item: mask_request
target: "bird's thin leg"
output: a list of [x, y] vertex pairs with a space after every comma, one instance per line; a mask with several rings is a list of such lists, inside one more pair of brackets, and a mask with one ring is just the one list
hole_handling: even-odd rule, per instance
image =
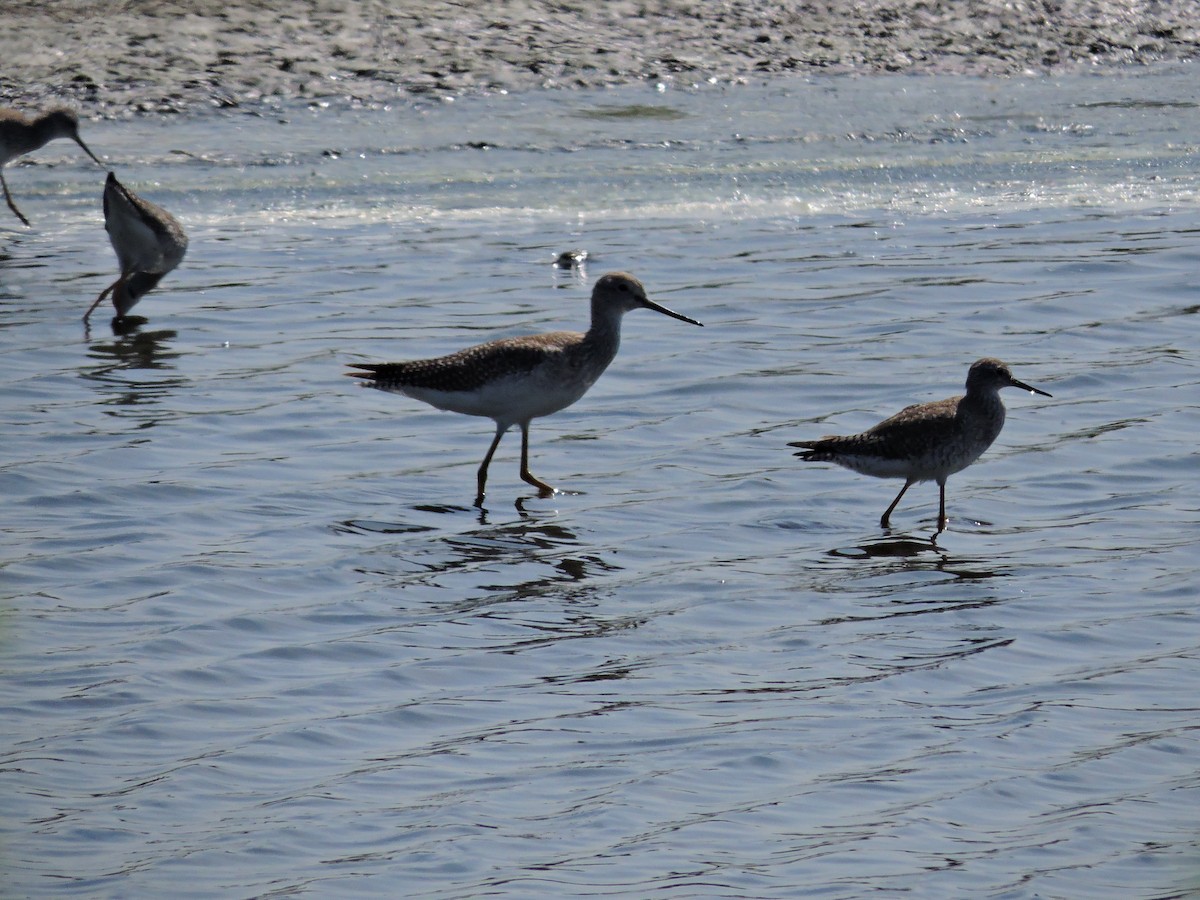
[[83, 318], [84, 323], [87, 323], [91, 314], [97, 306], [101, 304], [105, 298], [117, 288], [125, 278], [124, 273], [118, 280], [101, 292], [97, 299], [86, 312]]
[[477, 479], [477, 495], [474, 506], [482, 507], [485, 494], [485, 486], [488, 469], [493, 456], [508, 426], [497, 423], [497, 430], [494, 438], [478, 470]]
[[903, 486], [892, 502], [883, 514], [880, 521], [881, 527], [888, 528], [890, 516], [907, 490], [915, 482], [911, 479], [908, 479]]
[[945, 531], [948, 523], [945, 508], [945, 480], [939, 480], [940, 497], [938, 523], [937, 534]]
[[539, 488], [541, 497], [549, 497], [555, 493], [555, 489], [535, 476], [529, 471], [528, 462], [528, 438], [529, 422], [521, 424], [522, 434], [521, 467], [520, 476], [527, 483]]
[[20, 211], [16, 206], [11, 196], [6, 182], [3, 177], [2, 171], [0, 171], [0, 184], [3, 188], [3, 192], [8, 206], [11, 210], [21, 221], [27, 227], [31, 227], [31, 223]]

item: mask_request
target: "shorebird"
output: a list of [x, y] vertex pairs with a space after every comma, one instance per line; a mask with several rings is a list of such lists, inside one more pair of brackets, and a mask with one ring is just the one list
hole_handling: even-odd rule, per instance
[[527, 459], [530, 420], [557, 412], [579, 400], [605, 370], [618, 352], [622, 315], [643, 307], [698, 326], [702, 323], [649, 300], [640, 281], [628, 273], [607, 273], [595, 283], [591, 298], [591, 325], [586, 334], [564, 331], [495, 340], [437, 358], [395, 363], [349, 365], [357, 371], [344, 374], [366, 380], [367, 386], [407, 395], [443, 410], [490, 418], [496, 422], [496, 434], [477, 472], [476, 506], [482, 506], [488, 467], [505, 431], [519, 424], [522, 435], [520, 478], [538, 489], [541, 497], [551, 496], [556, 490], [530, 472]]
[[117, 280], [102, 292], [83, 317], [85, 324], [94, 309], [111, 293], [118, 321], [168, 273], [182, 261], [188, 245], [188, 238], [177, 220], [159, 206], [140, 197], [122, 185], [110, 171], [106, 181], [103, 197], [105, 226], [120, 266], [120, 274]]
[[0, 109], [0, 182], [8, 206], [24, 225], [30, 226], [30, 222], [15, 205], [3, 176], [3, 166], [17, 157], [38, 149], [50, 141], [59, 138], [71, 138], [99, 165], [103, 165], [78, 134], [78, 118], [74, 112], [66, 109], [53, 109], [35, 116], [28, 115], [13, 109]]
[[910, 486], [921, 481], [937, 481], [940, 492], [940, 501], [937, 534], [946, 529], [945, 487], [948, 477], [966, 468], [981, 456], [999, 435], [1005, 420], [1005, 408], [999, 396], [1001, 388], [1014, 387], [1047, 397], [1052, 395], [1015, 379], [1006, 365], [995, 358], [982, 358], [970, 367], [966, 382], [966, 394], [934, 402], [912, 405], [860, 434], [848, 436], [827, 436], [815, 441], [792, 442], [788, 446], [804, 448], [795, 455], [806, 461], [832, 462], [857, 472], [877, 477], [906, 479], [904, 485], [881, 517], [881, 526], [887, 529], [891, 514]]
[[588, 251], [581, 249], [565, 250], [558, 254], [555, 261], [554, 266], [560, 269], [579, 269], [583, 267], [588, 257]]

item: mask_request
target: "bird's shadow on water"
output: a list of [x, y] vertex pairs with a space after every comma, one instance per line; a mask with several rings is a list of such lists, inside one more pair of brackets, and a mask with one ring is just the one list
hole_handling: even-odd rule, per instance
[[[512, 504], [518, 515], [517, 523], [510, 522], [503, 525], [495, 525], [492, 520], [492, 511], [488, 506], [475, 503], [469, 506], [458, 504], [414, 504], [411, 508], [414, 514], [458, 517], [471, 514], [480, 529], [511, 527], [515, 524], [540, 522], [549, 516], [553, 517], [557, 515], [556, 511], [543, 511], [527, 506], [533, 501], [551, 499], [556, 496], [582, 495], [582, 492], [557, 490], [547, 497], [537, 493], [516, 497]], [[360, 519], [347, 519], [337, 523], [333, 527], [337, 532], [364, 534], [399, 534], [441, 530], [436, 523], [416, 523], [404, 521], [390, 522], [364, 518]]]
[[824, 552], [829, 558], [878, 563], [892, 561], [900, 568], [944, 571], [962, 579], [986, 579], [1006, 576], [1001, 567], [988, 567], [978, 558], [961, 556], [952, 552], [944, 542], [952, 532], [932, 532], [926, 536], [898, 532], [888, 529], [880, 537], [864, 540], [852, 546], [834, 547]]
[[[141, 327], [147, 325], [150, 321], [145, 317], [128, 315], [120, 317], [111, 317], [109, 323], [113, 336], [117, 338], [126, 337], [137, 334]], [[89, 342], [93, 339], [91, 318], [83, 321], [83, 336], [85, 341]]]
[[97, 340], [89, 343], [87, 363], [80, 367], [79, 376], [92, 385], [100, 399], [112, 415], [123, 418], [132, 416], [143, 428], [156, 424], [171, 415], [161, 403], [170, 394], [189, 385], [191, 381], [176, 370], [175, 361], [181, 354], [171, 346], [178, 334], [171, 329], [151, 332], [116, 336], [111, 340]]
[[[537, 494], [515, 500], [516, 517], [494, 520], [486, 508], [448, 504], [417, 504], [410, 507], [402, 518], [390, 521], [363, 518], [342, 520], [332, 527], [340, 534], [390, 536], [396, 538], [367, 548], [359, 571], [395, 583], [441, 583], [450, 576], [458, 577], [473, 571], [488, 574], [476, 586], [488, 599], [472, 603], [491, 603], [536, 596], [564, 585], [585, 582], [592, 577], [621, 569], [595, 552], [580, 552], [586, 543], [560, 519], [556, 510], [531, 510], [525, 505], [536, 498]], [[462, 527], [467, 516], [471, 521], [470, 527]]]
[[[413, 620], [428, 628], [449, 627], [437, 640], [440, 647], [468, 646], [511, 655], [566, 640], [599, 637], [639, 627], [647, 618], [640, 611], [614, 610], [606, 601], [625, 567], [615, 564], [606, 549], [594, 546], [561, 519], [556, 509], [531, 512], [523, 507], [532, 497], [515, 502], [516, 517], [497, 514], [497, 521], [471, 506], [413, 505], [402, 511], [400, 521], [346, 520], [334, 527], [340, 534], [353, 536], [357, 554], [352, 564], [370, 594], [377, 594], [389, 608], [389, 631], [410, 632]], [[557, 670], [543, 679], [555, 683], [605, 681], [626, 678], [638, 667], [617, 665], [606, 656]]]
[[935, 536], [924, 538], [908, 535], [893, 536], [889, 534], [879, 539], [865, 541], [852, 547], [836, 547], [827, 551], [828, 556], [856, 559], [904, 558], [911, 559], [934, 557], [945, 559], [948, 555], [944, 549], [938, 546]]
[[[116, 368], [131, 369], [151, 369], [172, 368], [172, 361], [180, 356], [179, 352], [171, 349], [170, 345], [177, 337], [177, 332], [170, 329], [146, 332], [139, 331], [136, 322], [128, 330], [118, 330], [114, 323], [113, 340], [99, 339], [90, 342], [89, 356], [103, 365], [91, 374], [107, 374]], [[146, 320], [141, 318], [140, 323], [144, 324]]]

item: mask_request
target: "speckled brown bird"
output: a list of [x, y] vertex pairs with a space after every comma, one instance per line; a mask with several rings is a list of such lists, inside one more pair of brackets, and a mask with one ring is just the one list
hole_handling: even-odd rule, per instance
[[883, 478], [905, 478], [904, 485], [881, 517], [881, 527], [888, 527], [891, 514], [912, 483], [935, 480], [941, 490], [937, 533], [946, 529], [945, 487], [948, 477], [966, 468], [980, 457], [999, 435], [1005, 420], [1005, 409], [998, 392], [1005, 387], [1015, 387], [1048, 397], [1048, 393], [1015, 379], [1006, 365], [998, 359], [982, 358], [969, 367], [965, 394], [934, 402], [912, 405], [862, 433], [849, 436], [827, 436], [815, 441], [792, 442], [788, 446], [804, 448], [795, 455], [806, 461], [834, 463], [860, 473]]
[[54, 109], [35, 115], [26, 114], [14, 109], [0, 109], [0, 182], [8, 207], [28, 227], [30, 222], [15, 205], [3, 176], [3, 166], [17, 157], [33, 151], [58, 138], [71, 138], [98, 164], [103, 165], [78, 134], [78, 118], [74, 112], [66, 109]]
[[695, 325], [703, 324], [649, 300], [641, 282], [630, 274], [616, 272], [603, 275], [594, 286], [591, 298], [591, 326], [586, 333], [564, 331], [500, 339], [468, 348], [443, 357], [407, 362], [351, 365], [356, 371], [345, 374], [365, 380], [368, 386], [407, 395], [440, 409], [494, 419], [496, 434], [478, 470], [476, 505], [482, 506], [488, 467], [504, 433], [514, 425], [520, 425], [522, 438], [520, 478], [539, 489], [541, 496], [551, 496], [555, 489], [528, 471], [528, 438], [530, 421], [566, 408], [582, 397], [614, 359], [619, 346], [622, 315], [637, 308], [647, 308]]
[[119, 278], [101, 293], [82, 318], [86, 324], [93, 310], [111, 293], [117, 320], [121, 320], [132, 307], [182, 261], [188, 246], [188, 238], [178, 221], [161, 207], [137, 195], [124, 186], [109, 172], [103, 196], [105, 225], [120, 267]]

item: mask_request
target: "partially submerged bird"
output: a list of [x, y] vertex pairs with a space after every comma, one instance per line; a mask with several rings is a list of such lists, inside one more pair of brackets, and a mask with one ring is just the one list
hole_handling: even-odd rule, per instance
[[562, 269], [577, 269], [582, 268], [587, 259], [589, 254], [586, 250], [578, 249], [574, 249], [560, 252], [555, 260], [554, 267]]
[[912, 405], [864, 432], [850, 436], [827, 436], [815, 441], [792, 442], [788, 446], [804, 448], [795, 455], [806, 461], [832, 462], [860, 473], [877, 477], [906, 479], [903, 487], [881, 517], [881, 527], [888, 527], [890, 515], [911, 484], [922, 481], [936, 481], [941, 489], [937, 533], [946, 529], [945, 484], [949, 476], [964, 469], [980, 457], [999, 435], [1005, 420], [1005, 408], [999, 396], [1001, 388], [1015, 387], [1048, 397], [1052, 395], [1015, 379], [1006, 365], [995, 358], [982, 358], [970, 367], [966, 383], [966, 394], [934, 402]]
[[120, 274], [117, 280], [102, 292], [83, 317], [85, 324], [94, 309], [111, 293], [117, 320], [121, 318], [168, 273], [182, 261], [188, 245], [188, 238], [177, 220], [162, 208], [138, 196], [118, 182], [111, 171], [107, 178], [103, 196], [105, 226], [120, 266]]
[[37, 115], [29, 115], [13, 109], [0, 109], [0, 183], [8, 206], [24, 225], [29, 226], [30, 222], [15, 205], [3, 176], [3, 166], [17, 157], [38, 149], [54, 139], [71, 138], [99, 165], [103, 165], [78, 134], [78, 116], [73, 112], [63, 108], [53, 109]]
[[475, 506], [482, 506], [488, 467], [504, 433], [515, 424], [521, 427], [522, 439], [520, 478], [539, 489], [540, 496], [551, 496], [555, 489], [528, 471], [528, 428], [532, 419], [552, 414], [578, 401], [610, 364], [618, 350], [622, 315], [632, 310], [644, 307], [695, 325], [703, 324], [649, 300], [641, 282], [630, 274], [616, 272], [603, 275], [594, 286], [591, 299], [591, 325], [586, 334], [564, 331], [495, 340], [433, 359], [381, 364], [350, 364], [356, 371], [345, 374], [366, 380], [368, 386], [403, 394], [444, 410], [491, 418], [496, 422], [496, 434], [478, 470]]

